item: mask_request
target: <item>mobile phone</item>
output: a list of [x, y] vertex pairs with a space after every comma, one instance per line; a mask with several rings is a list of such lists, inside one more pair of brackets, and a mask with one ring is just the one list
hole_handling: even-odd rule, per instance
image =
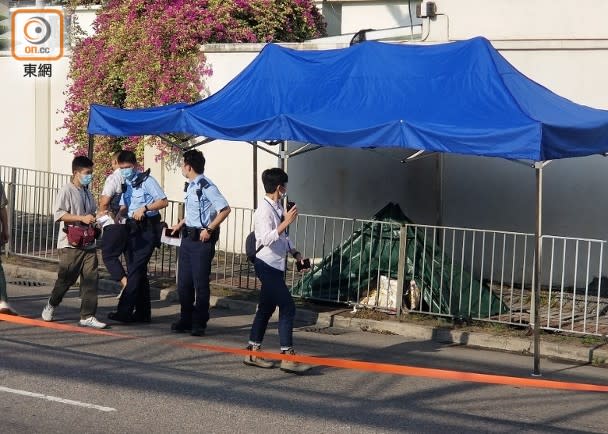
[[310, 269], [311, 267], [310, 260], [311, 259], [307, 258], [300, 261], [297, 261], [296, 264], [297, 271], [301, 271], [304, 269]]
[[180, 231], [176, 231], [176, 232], [172, 234], [172, 229], [170, 228], [165, 228], [164, 233], [165, 236], [168, 237], [179, 238], [180, 234]]
[[287, 202], [287, 206], [286, 210], [289, 211], [296, 205], [296, 203], [291, 201], [289, 201]]

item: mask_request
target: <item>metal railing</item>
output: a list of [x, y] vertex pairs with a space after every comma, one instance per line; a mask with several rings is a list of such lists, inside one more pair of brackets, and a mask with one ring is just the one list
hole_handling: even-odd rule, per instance
[[[467, 320], [489, 321], [514, 325], [528, 325], [533, 323], [534, 299], [531, 281], [534, 271], [534, 234], [422, 225], [407, 225], [416, 241], [414, 248], [431, 253], [427, 255], [415, 255], [407, 278], [404, 300], [410, 311], [443, 316], [457, 316]], [[601, 278], [606, 272], [603, 260], [605, 240], [550, 236], [542, 236], [543, 260], [541, 274], [540, 303], [541, 325], [544, 329], [577, 333], [604, 335], [608, 333], [608, 283]], [[433, 299], [433, 290], [438, 299]], [[436, 308], [443, 305], [444, 309]]]
[[[312, 271], [304, 275], [298, 272], [292, 259], [287, 260], [286, 278], [294, 296], [321, 301], [371, 307], [391, 312], [402, 311], [523, 326], [530, 325], [533, 309], [534, 235], [526, 233], [421, 225], [301, 214], [290, 229], [290, 238], [305, 257], [311, 258]], [[542, 236], [543, 259], [540, 294], [541, 325], [544, 329], [605, 336], [608, 332], [608, 280], [601, 277], [606, 274], [604, 240], [549, 236]], [[58, 224], [53, 221], [53, 201], [60, 187], [69, 181], [69, 175], [0, 166], [0, 173], [9, 201], [8, 211], [12, 234], [8, 249], [11, 254], [54, 261], [58, 258], [56, 246]], [[260, 288], [252, 266], [246, 259], [244, 239], [253, 227], [253, 209], [232, 208], [232, 212], [222, 225], [212, 269], [212, 284], [244, 289]], [[169, 279], [176, 278], [177, 247], [162, 245], [153, 255], [149, 268], [151, 276]], [[171, 227], [183, 214], [183, 204], [172, 201], [162, 213], [163, 220]]]

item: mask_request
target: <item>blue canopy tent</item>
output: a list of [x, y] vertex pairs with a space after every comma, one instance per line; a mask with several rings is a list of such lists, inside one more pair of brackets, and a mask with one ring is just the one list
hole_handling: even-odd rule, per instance
[[271, 44], [266, 46], [254, 61], [220, 91], [202, 101], [189, 105], [176, 104], [150, 109], [126, 110], [92, 105], [88, 129], [90, 134], [128, 136], [173, 133], [183, 133], [220, 139], [245, 141], [288, 140], [327, 146], [356, 147], [396, 147], [420, 150], [542, 161], [601, 153], [608, 150], [608, 112], [579, 105], [557, 95], [527, 78], [507, 62], [486, 39], [478, 37], [467, 41], [428, 46], [365, 42], [346, 49], [318, 51], [298, 51]]
[[[119, 136], [186, 134], [213, 139], [222, 139], [252, 142], [269, 141], [282, 145], [278, 157], [285, 161], [285, 140], [307, 143], [295, 154], [307, 151], [306, 146], [333, 146], [355, 148], [404, 148], [421, 151], [497, 157], [535, 162], [537, 178], [537, 208], [535, 288], [540, 287], [542, 168], [549, 160], [607, 153], [608, 149], [608, 112], [579, 105], [559, 96], [524, 76], [504, 59], [486, 39], [479, 37], [470, 40], [436, 45], [402, 45], [373, 42], [364, 42], [345, 49], [314, 51], [298, 51], [271, 44], [266, 46], [254, 61], [220, 91], [197, 103], [136, 110], [125, 110], [95, 105], [91, 106], [88, 134]], [[535, 356], [538, 355], [539, 291], [535, 291]], [[538, 357], [535, 358], [535, 373], [538, 373]]]

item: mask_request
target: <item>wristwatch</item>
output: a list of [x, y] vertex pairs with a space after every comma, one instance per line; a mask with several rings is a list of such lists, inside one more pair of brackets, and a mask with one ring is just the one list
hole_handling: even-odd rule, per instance
[[208, 228], [205, 228], [208, 233], [211, 234], [213, 233], [215, 229], [210, 227], [206, 227]]
[[148, 205], [145, 205], [144, 207], [146, 212], [150, 211], [148, 207]]

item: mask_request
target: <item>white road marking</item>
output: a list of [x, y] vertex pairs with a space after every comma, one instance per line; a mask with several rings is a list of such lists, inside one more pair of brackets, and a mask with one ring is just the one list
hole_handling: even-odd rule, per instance
[[0, 392], [5, 392], [10, 393], [36, 398], [44, 399], [50, 401], [81, 407], [94, 409], [105, 412], [111, 412], [117, 410], [114, 408], [101, 406], [93, 404], [81, 402], [38, 393], [31, 392], [15, 389], [0, 386]]

